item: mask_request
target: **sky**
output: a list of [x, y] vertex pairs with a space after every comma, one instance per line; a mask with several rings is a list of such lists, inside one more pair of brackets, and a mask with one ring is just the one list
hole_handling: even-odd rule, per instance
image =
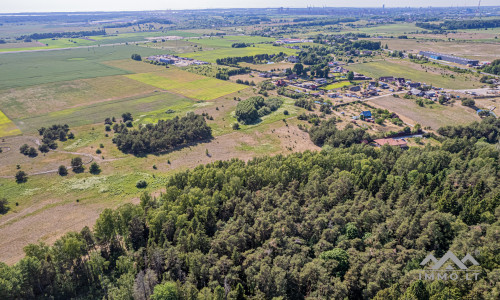
[[[478, 0], [378, 0], [254, 0], [250, 1], [232, 0], [190, 0], [186, 1], [160, 0], [1, 0], [0, 13], [29, 12], [102, 11], [120, 11], [135, 10], [139, 11], [146, 10], [187, 9], [220, 8], [248, 8], [285, 7], [300, 7], [313, 6], [320, 7], [324, 6], [333, 7], [381, 7], [384, 3], [386, 7], [423, 7], [432, 6], [436, 7], [443, 6], [477, 6]], [[481, 0], [481, 6], [489, 6], [500, 5], [499, 0]]]

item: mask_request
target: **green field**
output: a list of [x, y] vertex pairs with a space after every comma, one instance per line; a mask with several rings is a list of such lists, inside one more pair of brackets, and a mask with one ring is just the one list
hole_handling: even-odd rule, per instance
[[1, 68], [0, 77], [0, 90], [10, 88], [31, 86], [46, 83], [107, 76], [129, 74], [129, 72], [102, 64], [102, 62], [119, 59], [130, 59], [131, 54], [135, 53], [139, 53], [144, 56], [163, 53], [160, 50], [150, 49], [133, 45], [113, 46], [79, 49], [61, 50], [41, 52], [19, 53], [8, 53], [0, 54], [0, 64]]
[[182, 54], [182, 56], [196, 59], [208, 62], [215, 63], [218, 58], [232, 57], [243, 56], [251, 56], [261, 54], [276, 54], [280, 52], [283, 52], [289, 55], [292, 55], [296, 53], [296, 50], [280, 47], [274, 46], [270, 44], [256, 44], [255, 47], [237, 48], [229, 48], [227, 47], [214, 50], [193, 52], [191, 53], [186, 53]]
[[222, 37], [214, 37], [206, 38], [190, 39], [187, 41], [195, 43], [203, 45], [201, 46], [213, 47], [217, 48], [218, 47], [224, 47], [231, 48], [232, 44], [237, 42], [242, 43], [256, 43], [273, 42], [277, 39], [264, 37], [254, 36], [224, 36]]
[[15, 119], [16, 124], [25, 132], [35, 132], [38, 128], [52, 124], [67, 124], [72, 127], [103, 122], [106, 117], [114, 116], [118, 117], [123, 113], [128, 112], [132, 112], [136, 120], [148, 119], [150, 121], [154, 121], [160, 118], [166, 118], [170, 116], [164, 112], [168, 109], [172, 109], [178, 112], [186, 110], [194, 104], [193, 100], [167, 92], [163, 92], [156, 95], [147, 97], [135, 97], [117, 100], [98, 103], [86, 106], [66, 109], [41, 115]]
[[356, 64], [349, 65], [348, 68], [353, 71], [375, 78], [386, 76], [402, 77], [415, 81], [433, 85], [441, 88], [460, 89], [479, 87], [482, 85], [477, 79], [477, 78], [456, 73], [454, 78], [451, 77], [429, 72], [425, 72], [420, 65], [404, 61], [393, 62], [389, 60]]
[[352, 84], [351, 82], [347, 81], [340, 81], [342, 82], [337, 82], [321, 87], [320, 89], [326, 90], [330, 90], [345, 87], [343, 86], [348, 86]]
[[11, 120], [1, 111], [0, 112], [0, 137], [10, 136], [15, 135], [21, 134], [21, 132]]
[[159, 88], [167, 90], [198, 100], [212, 100], [231, 93], [245, 89], [247, 86], [237, 84], [212, 78], [202, 76], [185, 71], [173, 69], [166, 72], [144, 73], [127, 75], [127, 77]]

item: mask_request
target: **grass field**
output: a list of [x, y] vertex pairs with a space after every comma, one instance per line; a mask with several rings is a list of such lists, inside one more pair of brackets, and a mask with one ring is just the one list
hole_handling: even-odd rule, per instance
[[77, 49], [23, 53], [10, 53], [0, 54], [0, 64], [1, 68], [0, 77], [0, 90], [4, 89], [29, 86], [53, 82], [66, 81], [78, 79], [91, 78], [115, 75], [129, 74], [130, 72], [103, 64], [102, 62], [118, 59], [130, 59], [131, 54], [135, 53], [139, 53], [144, 56], [156, 54], [160, 54], [161, 50], [150, 49], [133, 45], [124, 46], [102, 47], [83, 49]]
[[330, 90], [345, 87], [343, 86], [348, 86], [352, 84], [351, 82], [347, 81], [340, 81], [342, 82], [337, 82], [330, 84], [326, 86], [321, 87], [320, 89], [326, 90]]
[[423, 70], [421, 65], [412, 63], [408, 61], [394, 60], [386, 60], [367, 63], [353, 64], [347, 67], [351, 70], [374, 78], [378, 78], [382, 76], [388, 76], [403, 77], [415, 81], [433, 85], [441, 88], [460, 89], [479, 87], [483, 85], [474, 77], [458, 74], [454, 74], [455, 78], [451, 78], [448, 76], [444, 76], [437, 73], [430, 72], [426, 72]]
[[425, 107], [421, 107], [412, 99], [395, 98], [391, 96], [388, 96], [370, 100], [366, 103], [382, 107], [394, 112], [399, 115], [404, 116], [420, 124], [424, 127], [428, 126], [435, 130], [442, 126], [453, 125], [463, 125], [471, 123], [474, 121], [479, 121], [480, 119], [473, 109], [465, 107], [456, 102], [453, 106], [445, 106], [437, 104], [427, 105]]
[[242, 56], [251, 56], [261, 54], [276, 54], [280, 52], [283, 52], [289, 55], [292, 55], [296, 53], [296, 50], [280, 47], [274, 46], [270, 44], [256, 44], [255, 47], [238, 48], [234, 48], [226, 47], [214, 50], [193, 52], [191, 53], [184, 53], [182, 56], [196, 59], [213, 63], [215, 63], [217, 58], [233, 57]]
[[222, 37], [214, 37], [206, 38], [190, 39], [187, 41], [196, 43], [204, 46], [217, 48], [218, 47], [222, 47], [231, 48], [232, 44], [237, 42], [242, 43], [254, 43], [273, 42], [277, 39], [255, 36], [224, 36]]
[[124, 76], [119, 75], [117, 76], [111, 76], [58, 82], [14, 89], [0, 90], [0, 108], [13, 119], [22, 118], [28, 116], [34, 116], [69, 108], [88, 105], [106, 101], [128, 98], [149, 94], [154, 92], [155, 88], [151, 86], [128, 78]]
[[166, 92], [161, 92], [156, 95], [145, 97], [133, 97], [97, 103], [81, 107], [70, 108], [36, 116], [31, 116], [23, 118], [15, 119], [16, 124], [25, 132], [35, 132], [38, 128], [52, 124], [67, 124], [71, 127], [103, 122], [106, 117], [114, 116], [118, 117], [125, 112], [133, 112], [135, 119], [148, 118], [156, 120], [160, 117], [165, 118], [169, 116], [164, 112], [168, 109], [173, 109], [177, 111], [185, 110], [191, 107], [194, 103], [192, 100], [181, 96]]
[[246, 86], [233, 83], [212, 78], [202, 76], [185, 71], [175, 69], [171, 69], [165, 72], [146, 73], [126, 75], [129, 78], [163, 89], [167, 90], [198, 100], [212, 100], [228, 94], [248, 88]]
[[1, 111], [0, 112], [0, 137], [10, 136], [15, 135], [21, 134], [21, 132], [11, 120]]

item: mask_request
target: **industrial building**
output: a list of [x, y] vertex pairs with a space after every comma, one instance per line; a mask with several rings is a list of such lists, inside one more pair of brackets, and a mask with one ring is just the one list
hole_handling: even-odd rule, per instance
[[428, 51], [420, 51], [419, 54], [426, 57], [437, 60], [441, 60], [460, 64], [465, 65], [470, 65], [474, 66], [478, 65], [479, 61], [477, 60], [473, 60], [456, 56], [439, 53]]

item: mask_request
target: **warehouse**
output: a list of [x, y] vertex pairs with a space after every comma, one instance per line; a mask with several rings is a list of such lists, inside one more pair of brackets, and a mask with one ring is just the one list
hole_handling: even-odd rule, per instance
[[428, 51], [420, 51], [419, 54], [426, 57], [433, 59], [446, 61], [460, 64], [465, 65], [470, 65], [474, 66], [478, 65], [479, 61], [477, 60], [473, 60], [456, 56], [439, 53]]

